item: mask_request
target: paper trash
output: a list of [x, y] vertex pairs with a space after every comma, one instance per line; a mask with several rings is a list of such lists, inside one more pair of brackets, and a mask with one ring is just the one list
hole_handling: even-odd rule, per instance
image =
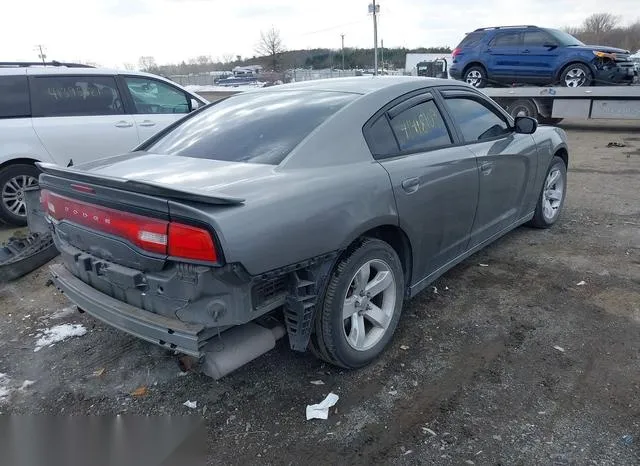
[[326, 420], [328, 417], [328, 410], [336, 404], [339, 398], [339, 396], [333, 393], [329, 393], [325, 399], [321, 403], [313, 405], [307, 405], [306, 410], [306, 420], [315, 419], [322, 419]]

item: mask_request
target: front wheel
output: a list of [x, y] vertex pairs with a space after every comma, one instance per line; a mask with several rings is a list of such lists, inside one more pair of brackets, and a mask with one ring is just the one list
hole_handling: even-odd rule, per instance
[[401, 263], [394, 249], [386, 242], [376, 239], [365, 239], [356, 249], [340, 260], [330, 277], [324, 297], [320, 303], [316, 317], [314, 331], [310, 343], [312, 352], [320, 358], [332, 364], [346, 368], [357, 368], [367, 365], [381, 353], [390, 341], [396, 328], [402, 310], [404, 294], [404, 277]]
[[558, 220], [563, 206], [566, 193], [566, 166], [563, 160], [559, 156], [554, 156], [548, 169], [545, 179], [536, 207], [534, 216], [528, 225], [538, 228], [549, 228]]
[[0, 219], [7, 223], [17, 226], [23, 226], [27, 224], [27, 211], [24, 194], [25, 188], [38, 185], [39, 170], [34, 165], [24, 164], [14, 164], [7, 166], [0, 170]]
[[581, 63], [575, 63], [567, 66], [562, 72], [560, 78], [560, 84], [564, 87], [585, 87], [590, 86], [593, 80], [593, 76], [589, 67]]

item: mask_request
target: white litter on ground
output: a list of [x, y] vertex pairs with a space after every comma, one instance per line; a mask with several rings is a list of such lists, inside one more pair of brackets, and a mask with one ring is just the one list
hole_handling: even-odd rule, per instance
[[5, 401], [8, 397], [12, 390], [9, 388], [9, 384], [11, 379], [5, 374], [4, 373], [0, 373], [0, 402], [1, 402]]
[[185, 406], [192, 409], [196, 409], [197, 407], [197, 401], [190, 401], [188, 400], [183, 403], [184, 407]]
[[314, 380], [310, 382], [311, 384], [316, 385], [324, 385], [324, 382], [321, 380]]
[[306, 410], [306, 420], [315, 419], [321, 419], [325, 420], [328, 419], [328, 414], [329, 408], [333, 407], [337, 403], [339, 396], [331, 392], [327, 396], [321, 403], [312, 405], [307, 405]]
[[46, 329], [41, 333], [39, 338], [36, 342], [36, 347], [33, 352], [36, 352], [46, 346], [51, 346], [56, 343], [63, 341], [68, 338], [76, 336], [84, 336], [88, 331], [80, 324], [62, 324]]
[[24, 390], [29, 387], [35, 383], [35, 381], [27, 380], [25, 380], [22, 384], [20, 388], [20, 390]]
[[479, 263], [478, 265], [481, 267], [489, 267], [489, 265], [484, 263]]
[[565, 349], [561, 347], [556, 345], [557, 346], [552, 347], [558, 351], [563, 352], [564, 354], [565, 350]]
[[575, 285], [578, 286], [582, 286], [586, 285], [586, 283], [584, 280], [579, 282]]
[[49, 319], [60, 319], [74, 314], [78, 311], [76, 306], [70, 306], [65, 308], [64, 308], [55, 312], [49, 316]]

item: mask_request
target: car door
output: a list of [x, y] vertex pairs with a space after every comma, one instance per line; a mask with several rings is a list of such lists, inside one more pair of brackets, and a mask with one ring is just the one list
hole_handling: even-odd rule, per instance
[[487, 50], [489, 66], [488, 71], [490, 75], [502, 78], [513, 78], [518, 76], [523, 72], [520, 62], [520, 58], [522, 46], [522, 33], [518, 30], [506, 30], [497, 33], [495, 37], [489, 42]]
[[135, 125], [132, 116], [125, 114], [122, 98], [114, 77], [106, 75], [32, 75], [29, 79], [31, 98], [33, 127], [38, 137], [55, 162], [60, 165], [78, 164], [109, 156], [127, 152], [136, 146], [139, 141]]
[[534, 29], [523, 32], [523, 40], [522, 53], [520, 58], [521, 65], [528, 75], [538, 81], [546, 83], [552, 82], [554, 77], [555, 65], [558, 59], [560, 51], [556, 40], [549, 34], [542, 30]]
[[192, 110], [190, 96], [180, 89], [160, 80], [142, 76], [123, 76], [122, 78], [129, 93], [133, 110], [133, 117], [138, 130], [141, 143], [179, 119]]
[[407, 98], [384, 111], [365, 127], [365, 133], [374, 156], [389, 174], [397, 205], [401, 228], [407, 233], [413, 248], [413, 282], [418, 283], [464, 252], [468, 242], [478, 201], [478, 172], [474, 154], [464, 147], [455, 146], [456, 136], [444, 120], [439, 106], [431, 92], [423, 92]]
[[443, 92], [446, 108], [467, 148], [473, 152], [477, 159], [479, 175], [479, 200], [469, 248], [489, 240], [512, 226], [528, 213], [525, 203], [534, 187], [537, 164], [537, 149], [532, 136], [515, 133], [509, 118], [488, 99], [479, 93], [471, 91], [450, 90]]

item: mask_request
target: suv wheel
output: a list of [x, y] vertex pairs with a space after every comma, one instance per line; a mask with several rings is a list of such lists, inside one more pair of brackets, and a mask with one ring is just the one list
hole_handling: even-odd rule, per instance
[[390, 341], [396, 328], [402, 310], [404, 294], [404, 275], [400, 260], [394, 249], [386, 242], [376, 239], [365, 239], [359, 246], [337, 264], [329, 280], [324, 297], [320, 302], [315, 321], [315, 330], [310, 342], [312, 352], [320, 358], [332, 364], [346, 368], [359, 368], [369, 363], [379, 355]]
[[484, 88], [487, 83], [487, 74], [484, 68], [481, 66], [476, 65], [471, 67], [466, 70], [463, 77], [463, 81], [472, 86], [478, 88]]
[[38, 184], [39, 171], [35, 166], [27, 164], [15, 164], [7, 166], [0, 170], [0, 219], [10, 224], [18, 226], [23, 226], [27, 224], [27, 213], [24, 195], [24, 189]]
[[562, 72], [560, 78], [560, 84], [564, 87], [585, 87], [591, 85], [593, 78], [591, 71], [586, 65], [579, 63], [574, 63], [567, 66]]

